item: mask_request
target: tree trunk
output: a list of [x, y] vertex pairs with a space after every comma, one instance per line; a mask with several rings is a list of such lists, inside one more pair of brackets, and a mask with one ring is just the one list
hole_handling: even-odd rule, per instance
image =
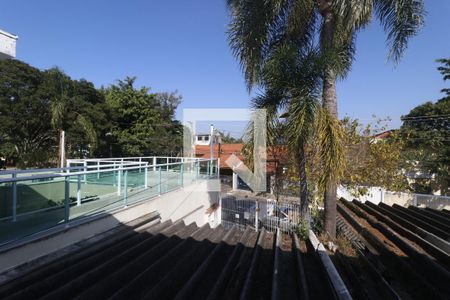
[[60, 168], [64, 168], [65, 162], [65, 132], [64, 130], [60, 130], [60, 134], [59, 151], [59, 166]]
[[[326, 183], [324, 196], [325, 216], [325, 230], [332, 239], [336, 237], [336, 208], [337, 184], [335, 178], [329, 177]], [[326, 67], [324, 71], [323, 86], [323, 92], [322, 96], [323, 100], [323, 106], [332, 116], [336, 118], [338, 117], [337, 106], [336, 83], [336, 73], [330, 68]], [[333, 44], [334, 26], [333, 15], [329, 1], [318, 1], [324, 3], [323, 10], [321, 11], [324, 21], [322, 29], [322, 38], [321, 42], [322, 46], [322, 51], [327, 52]]]
[[309, 210], [308, 203], [309, 205], [308, 198], [307, 178], [306, 169], [305, 146], [301, 144], [299, 151], [299, 166], [300, 188], [300, 211], [302, 219], [307, 219], [305, 220], [309, 221], [308, 208]]

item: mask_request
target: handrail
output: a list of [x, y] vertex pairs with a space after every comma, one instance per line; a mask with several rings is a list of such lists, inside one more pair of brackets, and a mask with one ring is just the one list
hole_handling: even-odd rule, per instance
[[[59, 172], [66, 172], [72, 170], [77, 170], [96, 169], [94, 173], [103, 172], [122, 170], [117, 166], [124, 165], [132, 165], [137, 169], [147, 167], [151, 168], [158, 167], [177, 165], [187, 163], [207, 161], [212, 161], [208, 158], [192, 158], [193, 161], [187, 161], [168, 163], [153, 164], [149, 164], [149, 162], [129, 161], [124, 161], [119, 164], [99, 165], [88, 165], [71, 167], [57, 168], [35, 169], [20, 169], [0, 171], [0, 175], [8, 175], [28, 173]], [[82, 175], [86, 172], [90, 171], [85, 171], [83, 172], [72, 172], [66, 173], [70, 176], [81, 174]], [[3, 182], [11, 182], [7, 180], [12, 178], [6, 178], [4, 179], [0, 179], [0, 183]], [[98, 170], [98, 168], [104, 168], [107, 167], [112, 167], [112, 169], [104, 170]], [[49, 174], [41, 174], [44, 175], [49, 175], [49, 177], [54, 177], [56, 173], [51, 173]], [[22, 178], [31, 178], [32, 176], [26, 177], [17, 177], [17, 179]], [[191, 158], [183, 158], [186, 159], [191, 159]]]
[[[64, 171], [60, 173], [48, 173], [28, 176], [18, 177], [4, 178], [0, 178], [0, 183], [5, 183], [49, 178], [62, 177], [70, 177], [80, 175], [84, 175], [102, 173], [119, 171], [132, 170], [136, 170], [148, 168], [152, 168], [165, 167], [175, 165], [187, 164], [192, 162], [185, 162], [166, 163], [162, 164], [151, 165], [146, 162], [138, 162], [134, 163], [130, 162], [127, 162], [121, 165], [134, 165], [131, 167], [122, 167], [119, 165], [90, 165], [78, 167], [68, 167], [62, 168], [42, 169], [18, 170], [12, 170], [11, 173], [4, 173], [13, 175], [21, 173], [33, 173], [55, 171]], [[207, 159], [197, 159], [194, 161], [201, 162], [209, 162], [211, 161], [208, 157]], [[63, 172], [74, 169], [77, 170], [82, 169], [85, 171], [73, 172]], [[114, 167], [109, 169], [98, 169], [107, 167], [108, 166]], [[92, 172], [84, 169], [93, 169], [96, 168]], [[217, 161], [217, 159], [213, 159], [212, 161]]]
[[[91, 168], [96, 168], [99, 166], [95, 165], [87, 165], [85, 166], [67, 167], [61, 168], [57, 168], [35, 169], [20, 169], [8, 170], [0, 171], [0, 175], [20, 174], [27, 173], [49, 172], [65, 171], [70, 170], [82, 169]], [[144, 165], [148, 165], [148, 162], [124, 162], [124, 164], [131, 165], [141, 164]], [[114, 164], [110, 164], [112, 165], [98, 165], [101, 167], [114, 166]]]
[[[7, 199], [1, 199], [3, 205], [9, 205], [7, 201], [11, 201], [12, 205], [8, 210], [12, 210], [2, 220], [9, 220], [13, 223], [18, 221], [19, 217], [27, 216], [33, 218], [35, 214], [47, 213], [51, 214], [53, 209], [64, 208], [63, 222], [67, 223], [71, 221], [71, 215], [70, 210], [72, 205], [81, 206], [87, 198], [87, 203], [88, 212], [83, 212], [78, 216], [85, 216], [89, 214], [90, 201], [114, 201], [112, 207], [116, 208], [116, 202], [127, 208], [129, 199], [133, 203], [137, 203], [147, 189], [149, 197], [154, 197], [157, 189], [157, 196], [175, 189], [184, 187], [185, 181], [184, 176], [190, 174], [189, 182], [196, 182], [200, 179], [215, 177], [219, 175], [219, 159], [199, 158], [178, 158], [176, 162], [162, 163], [156, 164], [156, 157], [153, 162], [145, 161], [132, 161], [122, 160], [111, 163], [110, 159], [101, 161], [106, 164], [88, 164], [84, 161], [76, 161], [84, 165], [72, 167], [19, 170], [12, 170], [0, 172], [2, 176], [8, 175], [12, 177], [0, 178], [0, 184], [6, 184], [2, 187], [8, 189]], [[59, 184], [64, 182], [62, 194], [57, 196], [57, 205], [35, 206], [30, 206], [31, 210], [20, 208], [27, 200], [33, 202], [35, 198], [29, 198], [20, 192], [19, 188], [23, 186], [33, 187], [42, 184]], [[92, 185], [97, 189], [97, 184], [110, 185], [114, 189], [100, 190], [91, 195], [87, 196], [82, 193], [82, 187]], [[133, 182], [130, 171], [138, 171], [139, 183]], [[51, 200], [53, 196], [49, 195], [46, 199]], [[105, 176], [101, 176], [102, 173], [111, 173]], [[24, 181], [35, 181], [28, 184]], [[169, 168], [173, 165], [177, 168]], [[51, 179], [47, 181], [39, 179]], [[128, 192], [134, 192], [131, 196]], [[97, 176], [86, 176], [96, 174]], [[34, 227], [32, 223], [28, 226]], [[156, 179], [156, 183], [151, 181]], [[54, 186], [50, 186], [51, 191]], [[103, 194], [98, 197], [98, 193]]]

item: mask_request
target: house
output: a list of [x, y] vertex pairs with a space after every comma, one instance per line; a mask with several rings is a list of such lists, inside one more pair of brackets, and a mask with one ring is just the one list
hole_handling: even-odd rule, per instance
[[379, 142], [377, 141], [385, 140], [391, 137], [397, 130], [393, 129], [385, 131], [384, 131], [380, 133], [374, 135], [370, 137], [370, 141], [374, 143]]
[[[234, 143], [230, 144], [213, 144], [213, 158], [215, 159], [220, 158], [220, 174], [225, 175], [232, 176], [232, 183], [233, 189], [241, 188], [246, 188], [246, 186], [239, 178], [235, 172], [233, 172], [232, 167], [226, 163], [226, 162], [231, 155], [235, 155], [242, 161], [244, 161], [244, 157], [243, 153], [244, 145], [243, 143]], [[288, 153], [284, 147], [280, 146], [275, 148], [271, 147], [267, 149], [267, 157], [266, 164], [267, 182], [270, 183], [270, 176], [274, 175], [277, 169], [288, 162]], [[210, 154], [211, 150], [209, 142], [207, 146], [200, 143], [195, 145], [195, 154], [196, 158], [201, 158], [206, 159], [211, 157]]]
[[18, 38], [18, 36], [12, 34], [4, 31], [0, 29], [0, 60], [15, 58], [16, 56], [16, 42]]

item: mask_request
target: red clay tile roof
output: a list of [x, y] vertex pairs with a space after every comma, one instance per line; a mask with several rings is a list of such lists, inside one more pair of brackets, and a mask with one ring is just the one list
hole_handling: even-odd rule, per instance
[[[217, 158], [220, 157], [220, 169], [230, 169], [230, 167], [225, 163], [228, 158], [233, 154], [237, 156], [241, 160], [245, 160], [242, 154], [243, 146], [245, 146], [241, 143], [234, 144], [220, 144], [220, 155], [218, 155], [219, 149], [219, 145], [214, 145], [213, 154], [213, 158]], [[286, 162], [288, 153], [285, 148], [280, 146], [276, 148], [277, 150], [275, 153], [272, 149], [268, 149], [267, 158], [267, 164], [266, 168], [267, 173], [271, 173], [275, 171], [276, 164], [282, 162]], [[196, 157], [201, 158], [210, 158], [210, 146], [196, 145], [195, 149]]]

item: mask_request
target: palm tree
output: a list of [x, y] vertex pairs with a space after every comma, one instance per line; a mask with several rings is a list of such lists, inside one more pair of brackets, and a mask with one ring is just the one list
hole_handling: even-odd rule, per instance
[[51, 86], [55, 89], [56, 98], [52, 99], [50, 110], [51, 108], [51, 123], [53, 128], [59, 132], [59, 149], [60, 147], [59, 155], [60, 167], [63, 168], [65, 160], [65, 133], [67, 129], [69, 120], [68, 116], [69, 112], [73, 113], [75, 116], [75, 122], [83, 131], [90, 143], [92, 149], [96, 148], [97, 140], [97, 135], [91, 121], [81, 113], [73, 110], [73, 103], [77, 100], [75, 95], [71, 95], [71, 81], [59, 68], [52, 68], [47, 71], [48, 78]]
[[234, 0], [227, 0], [227, 5], [232, 15], [228, 34], [230, 47], [241, 64], [249, 90], [256, 86], [263, 86], [263, 70], [281, 47], [292, 47], [300, 52], [313, 44], [318, 47], [321, 59], [322, 99], [323, 115], [328, 121], [321, 124], [333, 125], [323, 127], [320, 136], [324, 139], [319, 141], [322, 146], [324, 160], [325, 210], [325, 229], [331, 237], [335, 237], [336, 197], [337, 178], [331, 167], [339, 157], [340, 149], [334, 141], [336, 137], [331, 130], [337, 123], [338, 112], [337, 108], [336, 79], [345, 77], [349, 70], [354, 57], [356, 34], [371, 22], [373, 14], [377, 17], [387, 34], [387, 43], [390, 47], [389, 58], [396, 63], [406, 48], [409, 38], [415, 35], [423, 24], [424, 15], [423, 0], [268, 0], [264, 1]]

